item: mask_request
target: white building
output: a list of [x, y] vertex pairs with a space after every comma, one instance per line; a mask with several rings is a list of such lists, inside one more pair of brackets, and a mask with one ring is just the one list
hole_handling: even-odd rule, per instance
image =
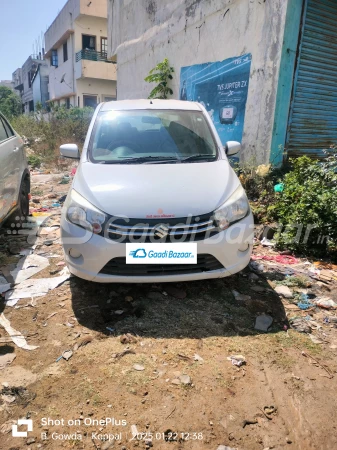
[[204, 102], [211, 114], [223, 142], [233, 137], [241, 141], [243, 146], [242, 157], [247, 161], [281, 164], [284, 156], [284, 149], [289, 156], [305, 154], [322, 156], [324, 150], [337, 142], [337, 26], [337, 2], [332, 0], [173, 0], [108, 0], [108, 56], [118, 58], [118, 99], [133, 98], [146, 98], [153, 87], [144, 81], [150, 70], [166, 57], [175, 70], [172, 82], [173, 97]]
[[107, 0], [69, 0], [45, 33], [45, 40], [46, 50], [45, 57], [48, 61], [50, 66], [49, 81], [49, 100], [61, 105], [74, 106], [96, 106], [99, 102], [114, 100], [116, 96], [116, 64], [107, 58]]

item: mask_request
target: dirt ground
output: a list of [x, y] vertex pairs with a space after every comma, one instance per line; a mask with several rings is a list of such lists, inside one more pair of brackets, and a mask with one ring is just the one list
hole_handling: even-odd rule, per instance
[[[3, 297], [0, 309], [13, 328], [25, 336], [28, 343], [39, 347], [31, 351], [19, 348], [0, 324], [0, 356], [16, 354], [15, 360], [0, 370], [0, 448], [5, 450], [24, 449], [146, 449], [231, 449], [246, 450], [279, 449], [336, 449], [337, 334], [335, 309], [326, 310], [315, 306], [303, 311], [296, 306], [301, 293], [310, 293], [314, 298], [327, 297], [337, 302], [337, 272], [330, 271], [331, 279], [320, 281], [308, 276], [309, 261], [301, 260], [292, 266], [258, 259], [255, 265], [232, 277], [216, 280], [168, 284], [96, 284], [72, 277], [43, 297], [21, 299], [15, 306], [7, 306]], [[11, 283], [10, 274], [19, 260], [18, 252], [34, 245], [34, 252], [48, 257], [50, 265], [31, 278], [56, 278], [64, 268], [58, 228], [36, 236], [10, 235], [4, 229], [0, 238], [0, 273]], [[60, 184], [61, 174], [53, 176], [33, 176], [32, 195], [41, 202], [31, 204], [32, 209], [51, 205], [66, 193], [71, 184]], [[12, 437], [12, 426], [20, 418], [33, 420], [33, 429], [24, 437]], [[254, 328], [256, 319], [262, 313], [274, 319], [267, 333]], [[302, 322], [310, 325], [309, 333], [297, 332], [289, 323], [293, 317], [304, 318]], [[289, 285], [294, 298], [281, 298], [273, 288]], [[245, 363], [237, 367], [227, 358], [233, 355], [243, 355]], [[259, 255], [276, 255], [257, 243], [254, 254]], [[58, 223], [60, 207], [54, 207], [50, 225]], [[67, 350], [74, 352], [68, 361], [60, 356]], [[55, 199], [41, 198], [56, 193]], [[22, 425], [18, 429], [24, 432], [28, 426]]]

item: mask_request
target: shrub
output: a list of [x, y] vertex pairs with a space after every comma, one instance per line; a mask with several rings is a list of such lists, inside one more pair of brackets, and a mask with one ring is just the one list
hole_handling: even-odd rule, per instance
[[161, 99], [167, 99], [169, 95], [173, 95], [173, 91], [168, 85], [169, 81], [173, 79], [172, 74], [174, 72], [174, 68], [169, 66], [169, 62], [166, 57], [162, 62], [158, 63], [154, 68], [150, 70], [149, 74], [144, 80], [149, 83], [158, 83], [156, 87], [152, 90], [148, 98], [150, 99], [154, 98]]
[[282, 172], [278, 169], [275, 168], [270, 165], [260, 165], [256, 166], [253, 162], [249, 162], [245, 163], [234, 163], [233, 167], [241, 182], [246, 192], [249, 199], [256, 223], [262, 223], [267, 222], [269, 218], [267, 213], [267, 209], [269, 205], [273, 204], [275, 198], [274, 191], [274, 186]]
[[281, 224], [275, 237], [279, 247], [307, 253], [324, 253], [327, 249], [337, 245], [337, 204], [336, 200], [337, 194], [337, 157], [335, 152], [324, 161], [313, 160], [305, 156], [291, 160], [292, 168], [283, 178], [284, 189], [282, 193], [275, 195], [275, 203], [269, 206], [268, 213]]
[[27, 157], [28, 163], [32, 168], [39, 168], [41, 166], [42, 160], [40, 156], [33, 154], [32, 154]]
[[80, 147], [83, 145], [87, 132], [94, 110], [91, 108], [73, 108], [67, 109], [64, 107], [52, 107], [50, 113], [44, 113], [40, 112], [29, 115], [22, 115], [13, 119], [12, 124], [16, 131], [25, 138], [27, 144], [34, 153], [41, 158], [44, 164], [57, 164], [59, 156], [59, 145], [66, 143], [77, 143]]

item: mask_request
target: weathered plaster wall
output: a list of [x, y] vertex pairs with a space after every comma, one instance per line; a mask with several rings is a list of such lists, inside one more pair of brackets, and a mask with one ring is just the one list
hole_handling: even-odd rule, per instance
[[118, 69], [118, 99], [133, 98], [147, 98], [152, 86], [144, 82], [144, 78], [157, 63], [167, 57], [176, 71], [172, 85], [175, 99], [179, 97], [179, 76], [181, 67], [201, 63], [218, 61], [248, 53], [252, 54], [251, 76], [247, 104], [243, 140], [243, 156], [246, 161], [255, 156], [258, 162], [268, 162], [269, 158], [279, 68], [286, 12], [288, 0], [170, 0], [108, 0], [108, 34], [109, 56], [117, 55]]

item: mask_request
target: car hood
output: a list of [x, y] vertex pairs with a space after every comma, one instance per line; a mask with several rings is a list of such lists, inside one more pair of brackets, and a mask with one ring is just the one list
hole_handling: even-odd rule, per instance
[[226, 159], [213, 162], [201, 163], [162, 164], [117, 164], [106, 165], [83, 162], [78, 167], [73, 184], [73, 188], [95, 206], [101, 210], [111, 215], [132, 218], [183, 217], [190, 215], [200, 215], [212, 212], [231, 196], [240, 183], [233, 170]]

